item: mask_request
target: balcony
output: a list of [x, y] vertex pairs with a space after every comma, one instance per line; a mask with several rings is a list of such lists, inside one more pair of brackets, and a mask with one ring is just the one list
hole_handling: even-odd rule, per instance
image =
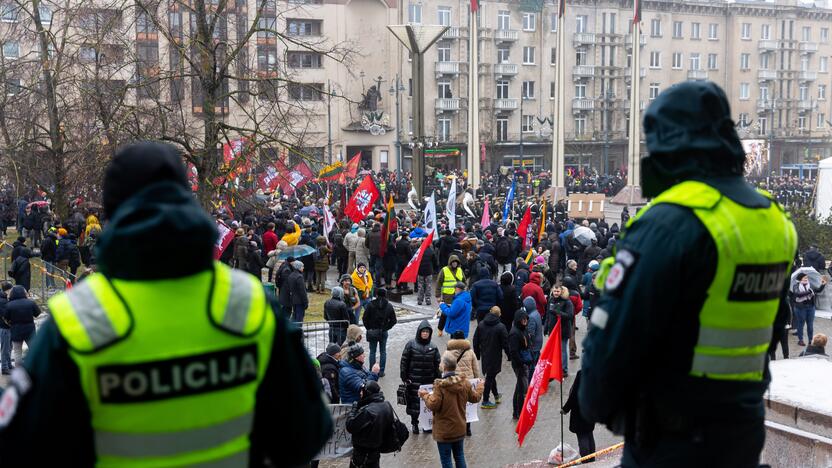
[[760, 40], [758, 43], [758, 49], [763, 52], [772, 51], [776, 51], [778, 48], [778, 41], [772, 40]]
[[435, 62], [435, 72], [436, 78], [440, 78], [443, 75], [458, 75], [461, 73], [467, 73], [468, 62], [449, 62], [441, 61], [439, 62]]
[[[627, 113], [629, 113], [630, 109], [630, 100], [625, 100], [622, 102], [623, 110]], [[639, 102], [639, 109], [640, 111], [644, 111], [646, 109], [647, 105], [646, 101], [642, 100], [640, 101]]]
[[479, 75], [485, 75], [490, 74], [490, 71], [491, 65], [486, 63], [479, 63], [478, 72]]
[[492, 39], [493, 35], [493, 30], [490, 28], [479, 28], [478, 31], [478, 36], [480, 40], [488, 40]]
[[758, 81], [763, 82], [768, 81], [772, 81], [777, 79], [777, 72], [773, 70], [758, 70]]
[[[628, 33], [625, 37], [625, 45], [626, 47], [631, 49], [632, 47], [633, 39], [633, 35]], [[640, 47], [644, 47], [646, 45], [647, 41], [647, 37], [644, 33], [640, 35], [640, 39], [639, 41]]]
[[516, 42], [519, 38], [519, 30], [507, 30], [497, 29], [494, 34], [494, 38], [495, 42], [499, 43], [506, 42]]
[[815, 103], [810, 100], [799, 100], [797, 103], [797, 107], [799, 112], [805, 112], [814, 110], [814, 104]]
[[703, 70], [689, 70], [687, 74], [687, 79], [690, 80], [707, 80], [708, 78], [707, 71]]
[[774, 105], [774, 101], [769, 99], [757, 99], [757, 107], [758, 113], [763, 114], [770, 111]]
[[594, 101], [590, 99], [582, 98], [574, 98], [572, 102], [572, 106], [573, 112], [588, 111], [594, 109]]
[[[645, 67], [641, 67], [640, 70], [639, 75], [641, 79], [644, 79], [647, 75], [647, 70]], [[626, 74], [624, 76], [625, 81], [628, 83], [632, 82], [631, 81], [631, 75], [630, 70], [626, 70]]]
[[817, 72], [813, 71], [800, 71], [798, 77], [799, 81], [807, 82], [809, 81], [813, 81], [817, 80], [818, 74]]
[[577, 46], [580, 45], [592, 45], [596, 43], [596, 35], [593, 33], [575, 33], [573, 36], [573, 44]]
[[444, 112], [457, 112], [463, 107], [462, 98], [439, 98], [435, 100], [435, 110], [436, 114], [440, 114]]
[[519, 105], [519, 99], [513, 98], [499, 98], [494, 100], [494, 105], [493, 107], [495, 111], [513, 111], [518, 109]]
[[591, 78], [595, 76], [595, 67], [591, 66], [584, 65], [574, 66], [573, 73], [573, 77], [575, 81], [579, 80], [583, 78]]
[[799, 44], [799, 49], [800, 53], [804, 55], [818, 52], [818, 43], [814, 42], [807, 42], [801, 41]]
[[512, 77], [518, 74], [519, 68], [517, 64], [501, 63], [494, 65], [494, 75], [498, 77]]
[[468, 38], [468, 28], [466, 27], [451, 26], [443, 35], [443, 39], [453, 39]]

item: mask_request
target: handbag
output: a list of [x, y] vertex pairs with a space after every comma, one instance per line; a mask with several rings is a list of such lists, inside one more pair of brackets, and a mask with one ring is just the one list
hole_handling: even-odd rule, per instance
[[532, 360], [532, 356], [530, 351], [528, 350], [522, 350], [520, 351], [520, 355], [521, 361], [525, 364], [531, 364]]
[[397, 393], [397, 401], [398, 405], [406, 406], [407, 404], [406, 398], [407, 392], [407, 383], [403, 383], [398, 386]]
[[407, 426], [400, 421], [398, 416], [391, 405], [390, 410], [392, 411], [394, 418], [392, 425], [392, 430], [385, 434], [383, 442], [379, 448], [379, 452], [384, 453], [400, 452], [402, 446], [408, 439], [410, 434]]

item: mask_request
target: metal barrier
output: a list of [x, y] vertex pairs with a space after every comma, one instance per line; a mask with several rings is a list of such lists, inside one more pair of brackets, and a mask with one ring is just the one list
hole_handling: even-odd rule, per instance
[[[49, 298], [60, 292], [66, 291], [69, 283], [74, 283], [77, 277], [70, 272], [60, 269], [55, 265], [45, 261], [38, 257], [29, 258], [30, 263], [31, 277], [30, 289], [29, 290], [30, 298], [36, 301], [41, 306], [45, 308]], [[0, 242], [0, 264], [2, 264], [2, 271], [0, 271], [0, 277], [5, 280], [13, 281], [8, 274], [12, 266], [11, 253], [12, 255], [13, 246], [5, 241]]]
[[[295, 323], [301, 327], [303, 334], [303, 338], [304, 344], [310, 356], [314, 358], [325, 351], [327, 346], [333, 342], [341, 346], [346, 339], [346, 330], [349, 325], [349, 321], [343, 320], [337, 321], [322, 321]], [[341, 325], [335, 327], [332, 325]], [[343, 328], [343, 332], [339, 331]]]

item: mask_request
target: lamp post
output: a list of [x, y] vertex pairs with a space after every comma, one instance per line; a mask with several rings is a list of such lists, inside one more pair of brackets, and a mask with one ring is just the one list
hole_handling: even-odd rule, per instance
[[400, 93], [404, 91], [405, 89], [400, 80], [400, 76], [396, 73], [395, 81], [389, 90], [390, 95], [395, 95], [396, 128], [396, 137], [395, 142], [397, 162], [397, 169], [399, 176], [401, 176], [402, 170], [401, 140], [400, 136], [401, 126], [400, 99]]
[[608, 85], [604, 98], [605, 107], [604, 122], [604, 130], [603, 134], [604, 138], [603, 155], [604, 164], [603, 167], [603, 175], [609, 175], [609, 160], [610, 138], [610, 130], [612, 123], [612, 101], [614, 97], [612, 89]]

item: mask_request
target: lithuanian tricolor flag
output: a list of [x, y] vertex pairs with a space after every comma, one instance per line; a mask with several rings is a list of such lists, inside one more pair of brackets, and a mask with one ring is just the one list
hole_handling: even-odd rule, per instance
[[334, 163], [325, 167], [319, 172], [318, 179], [321, 181], [337, 181], [344, 170], [344, 165], [340, 160]]

